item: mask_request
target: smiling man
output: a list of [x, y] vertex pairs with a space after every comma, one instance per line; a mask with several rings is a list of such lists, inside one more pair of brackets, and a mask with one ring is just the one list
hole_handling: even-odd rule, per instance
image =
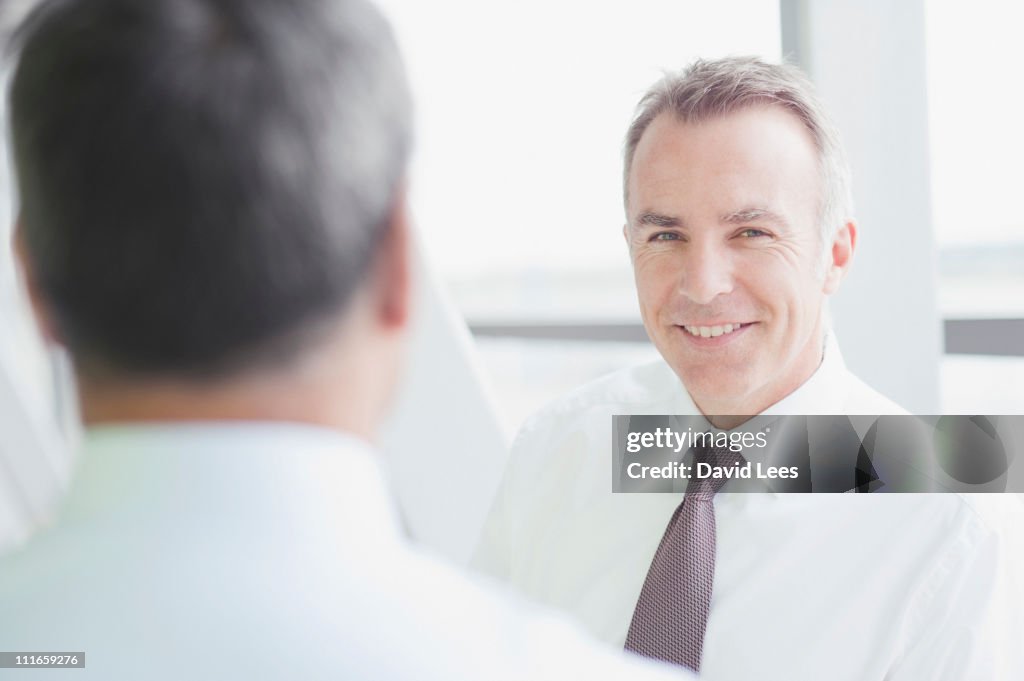
[[[796, 391], [819, 367], [823, 354], [825, 296], [836, 290], [852, 259], [857, 228], [845, 215], [822, 215], [847, 209], [845, 173], [824, 177], [818, 167], [840, 166], [841, 159], [819, 162], [819, 155], [840, 153], [833, 133], [822, 120], [811, 128], [800, 120], [814, 121], [813, 104], [793, 99], [792, 104], [750, 103], [706, 121], [701, 102], [672, 101], [690, 93], [666, 91], [662, 100], [651, 98], [630, 132], [627, 153], [627, 224], [624, 230], [633, 260], [642, 317], [651, 338], [704, 414], [756, 414]], [[828, 181], [833, 201], [826, 202], [819, 188]], [[685, 106], [695, 107], [685, 118], [674, 112]], [[880, 401], [877, 409], [890, 412], [892, 405]]]
[[643, 323], [663, 359], [601, 378], [543, 409], [520, 432], [474, 562], [535, 599], [572, 612], [600, 638], [638, 653], [697, 669], [708, 678], [875, 679], [1015, 678], [1024, 668], [1020, 652], [1009, 643], [1022, 637], [1021, 585], [1009, 576], [1022, 571], [1020, 540], [1013, 524], [1024, 522], [1018, 501], [1004, 497], [937, 494], [850, 495], [724, 494], [613, 494], [609, 473], [613, 415], [681, 414], [703, 417], [718, 429], [732, 429], [754, 415], [906, 413], [849, 372], [828, 324], [827, 303], [851, 266], [857, 238], [842, 144], [808, 83], [796, 69], [746, 58], [698, 62], [656, 84], [641, 100], [624, 149], [625, 237], [632, 260]]

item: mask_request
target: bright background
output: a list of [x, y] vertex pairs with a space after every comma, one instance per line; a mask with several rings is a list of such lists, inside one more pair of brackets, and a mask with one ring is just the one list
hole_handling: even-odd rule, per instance
[[[735, 0], [711, 3], [652, 0], [624, 3], [531, 0], [502, 4], [455, 0], [426, 3], [409, 0], [387, 0], [382, 3], [393, 20], [409, 64], [418, 107], [419, 143], [412, 170], [413, 206], [428, 259], [439, 272], [470, 325], [551, 323], [640, 322], [631, 269], [621, 230], [623, 226], [621, 144], [639, 96], [666, 71], [678, 69], [697, 58], [753, 54], [777, 61], [781, 55], [779, 8], [772, 0]], [[566, 390], [602, 373], [657, 355], [650, 344], [478, 337], [477, 343], [506, 428], [512, 432], [528, 414]]]
[[[774, 61], [782, 55], [780, 7], [776, 0], [604, 3], [529, 0], [500, 7], [463, 0], [423, 3], [412, 0], [387, 0], [384, 4], [392, 16], [409, 61], [419, 109], [419, 146], [412, 173], [414, 206], [428, 256], [471, 326], [640, 322], [627, 255], [621, 236], [621, 141], [639, 95], [665, 70], [680, 68], [696, 58], [752, 53]], [[933, 296], [941, 318], [1024, 318], [1024, 213], [1008, 206], [1024, 183], [1019, 159], [1024, 158], [1024, 90], [1016, 86], [1022, 64], [1016, 33], [1024, 23], [1024, 5], [988, 0], [969, 4], [929, 0], [923, 4], [927, 114], [919, 123], [929, 129], [927, 158], [921, 160], [931, 177], [931, 238], [917, 245], [934, 253], [938, 275]], [[650, 344], [481, 337], [476, 340], [507, 427], [513, 429], [538, 406], [591, 377], [654, 355]], [[944, 355], [937, 368], [941, 393], [933, 407], [949, 413], [1022, 413], [1024, 405], [1024, 357]], [[853, 186], [858, 204], [869, 198]], [[880, 328], [877, 334], [897, 334], [900, 329]], [[818, 6], [879, 4], [830, 2]], [[866, 38], [864, 57], [874, 48]]]

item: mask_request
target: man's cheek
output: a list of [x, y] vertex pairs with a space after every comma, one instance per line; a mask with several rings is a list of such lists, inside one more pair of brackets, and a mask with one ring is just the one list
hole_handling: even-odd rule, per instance
[[660, 285], [656, 278], [648, 277], [637, 280], [637, 289], [639, 302], [642, 308], [646, 308], [648, 314], [656, 315], [666, 303], [667, 291], [665, 287]]

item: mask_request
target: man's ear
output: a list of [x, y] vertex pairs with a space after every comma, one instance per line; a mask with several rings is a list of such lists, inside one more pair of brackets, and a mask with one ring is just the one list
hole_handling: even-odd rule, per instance
[[852, 262], [857, 242], [857, 230], [856, 223], [850, 219], [836, 233], [833, 238], [826, 262], [825, 274], [823, 284], [823, 292], [828, 295], [835, 293], [839, 288], [841, 282], [846, 275]]
[[63, 345], [62, 340], [58, 331], [50, 305], [43, 294], [38, 282], [36, 271], [29, 255], [20, 216], [13, 227], [11, 243], [16, 269], [20, 271], [24, 285], [36, 325], [43, 339], [48, 343]]
[[412, 276], [411, 231], [406, 189], [403, 187], [397, 194], [385, 231], [376, 253], [372, 276], [373, 297], [376, 316], [379, 323], [386, 328], [397, 329], [407, 326], [411, 308], [411, 282]]

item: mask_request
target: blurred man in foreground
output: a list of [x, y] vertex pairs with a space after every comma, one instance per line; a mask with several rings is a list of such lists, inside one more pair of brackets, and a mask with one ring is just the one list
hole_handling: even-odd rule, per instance
[[667, 673], [648, 663], [595, 648], [554, 617], [524, 612], [413, 550], [402, 535], [370, 444], [396, 382], [410, 305], [408, 231], [403, 183], [410, 143], [410, 107], [400, 61], [386, 23], [361, 0], [59, 0], [43, 4], [20, 30], [10, 98], [12, 146], [22, 207], [15, 241], [38, 318], [48, 335], [71, 351], [87, 435], [75, 481], [58, 524], [0, 563], [0, 647], [7, 651], [85, 651], [87, 664], [73, 678], [131, 679], [196, 678], [468, 679], [663, 678]]
[[[624, 178], [627, 244], [631, 255], [644, 326], [663, 359], [627, 369], [584, 386], [540, 412], [520, 432], [475, 560], [477, 565], [535, 599], [571, 612], [602, 640], [718, 678], [815, 679], [824, 675], [836, 681], [1024, 678], [1024, 597], [1021, 505], [1009, 495], [913, 494], [716, 494], [720, 488], [691, 481], [684, 494], [612, 494], [612, 415], [701, 416], [709, 432], [730, 431], [758, 414], [753, 427], [765, 429], [780, 415], [905, 414], [846, 369], [825, 308], [851, 265], [857, 239], [846, 163], [838, 135], [805, 78], [796, 69], [747, 58], [699, 61], [684, 72], [668, 75], [643, 97], [626, 138]], [[760, 462], [758, 449], [746, 449], [744, 458]], [[718, 457], [714, 451], [694, 451], [695, 459]]]

